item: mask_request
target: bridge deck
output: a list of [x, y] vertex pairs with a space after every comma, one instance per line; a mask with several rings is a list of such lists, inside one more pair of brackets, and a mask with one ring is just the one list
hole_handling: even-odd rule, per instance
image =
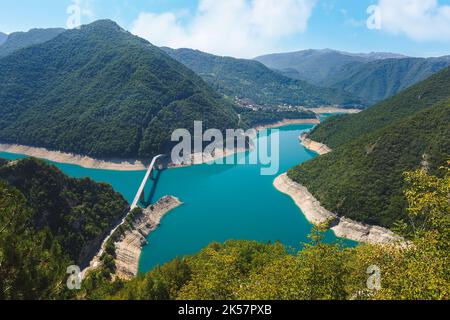
[[131, 205], [131, 210], [132, 210], [137, 207], [140, 197], [143, 192], [152, 171], [157, 160], [163, 156], [164, 155], [159, 155], [155, 157], [154, 157], [150, 165], [142, 182], [140, 186], [132, 204]]
[[[119, 227], [125, 223], [127, 217], [131, 211], [116, 225], [114, 229], [113, 228], [103, 241], [99, 250], [95, 256], [90, 262], [89, 266], [84, 269], [79, 276], [80, 276], [80, 279], [84, 279], [88, 271], [91, 270], [96, 269], [100, 263], [100, 259], [103, 254], [105, 250], [106, 244], [110, 238], [115, 232]], [[132, 210], [137, 207], [137, 204], [139, 200], [140, 196], [144, 190], [145, 186], [157, 160], [165, 155], [159, 155], [154, 157], [151, 163], [143, 180], [131, 207]]]

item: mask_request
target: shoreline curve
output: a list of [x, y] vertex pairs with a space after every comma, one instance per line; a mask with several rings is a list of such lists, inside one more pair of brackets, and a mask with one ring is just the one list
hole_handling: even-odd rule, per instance
[[310, 193], [306, 187], [292, 180], [284, 173], [276, 178], [273, 183], [274, 187], [280, 192], [290, 196], [309, 222], [313, 224], [331, 223], [330, 228], [338, 238], [344, 238], [362, 243], [381, 244], [394, 244], [404, 242], [403, 238], [397, 235], [390, 230], [379, 226], [370, 225], [358, 222], [345, 217], [340, 217], [336, 214], [322, 207], [319, 201]]
[[[64, 164], [77, 165], [89, 169], [109, 170], [120, 171], [140, 171], [147, 170], [146, 164], [140, 160], [134, 159], [98, 159], [87, 156], [50, 150], [45, 148], [27, 146], [16, 144], [12, 144], [0, 143], [0, 152], [4, 152], [14, 154], [28, 156]], [[259, 131], [266, 129], [275, 128], [295, 124], [317, 124], [321, 122], [317, 119], [295, 119], [291, 120], [285, 120], [270, 124], [256, 127], [255, 130]], [[244, 152], [247, 150], [236, 150], [231, 152], [230, 151], [218, 152], [217, 156], [211, 158], [206, 158], [202, 161], [191, 165], [202, 164], [226, 157], [236, 153]], [[168, 168], [183, 167], [187, 165], [177, 165], [169, 164]]]
[[299, 138], [301, 146], [302, 145], [309, 150], [315, 152], [320, 155], [324, 155], [329, 153], [333, 151], [332, 150], [331, 148], [324, 144], [310, 139], [308, 133], [303, 133]]

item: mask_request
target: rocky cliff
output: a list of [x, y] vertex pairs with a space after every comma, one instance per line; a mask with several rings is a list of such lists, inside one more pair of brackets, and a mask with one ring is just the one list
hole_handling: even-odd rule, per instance
[[132, 222], [132, 228], [124, 233], [118, 242], [115, 243], [116, 251], [116, 276], [122, 279], [129, 279], [134, 277], [138, 274], [139, 260], [142, 248], [147, 244], [147, 236], [158, 227], [164, 215], [180, 205], [182, 204], [177, 198], [170, 196], [165, 196], [153, 205], [147, 208], [142, 210], [142, 214], [135, 216]]

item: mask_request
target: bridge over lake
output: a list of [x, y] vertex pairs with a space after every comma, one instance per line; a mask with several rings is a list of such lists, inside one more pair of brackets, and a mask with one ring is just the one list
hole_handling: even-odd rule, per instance
[[144, 196], [144, 190], [149, 178], [150, 178], [155, 167], [157, 160], [163, 157], [165, 155], [161, 154], [154, 157], [151, 162], [139, 188], [133, 201], [131, 205], [130, 210], [118, 224], [111, 231], [108, 235], [103, 241], [101, 246], [99, 250], [90, 263], [88, 267], [83, 270], [79, 276], [81, 280], [84, 279], [88, 271], [92, 270], [97, 268], [100, 262], [100, 259], [104, 252], [107, 244], [109, 240], [119, 227], [125, 223], [126, 219], [131, 212], [137, 207], [141, 196]]
[[141, 184], [133, 201], [131, 205], [131, 210], [135, 209], [137, 206], [141, 197], [144, 193], [144, 190], [147, 183], [154, 169], [156, 162], [159, 158], [163, 157], [165, 155], [160, 155], [156, 156], [153, 158], [151, 163]]

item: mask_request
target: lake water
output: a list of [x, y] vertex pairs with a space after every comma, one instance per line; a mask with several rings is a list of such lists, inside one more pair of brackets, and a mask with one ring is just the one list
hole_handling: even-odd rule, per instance
[[[143, 249], [140, 264], [140, 271], [145, 272], [176, 257], [195, 253], [213, 241], [223, 242], [227, 240], [255, 240], [265, 242], [279, 241], [288, 246], [300, 248], [303, 243], [308, 241], [307, 237], [311, 230], [311, 225], [304, 217], [291, 198], [278, 192], [272, 185], [276, 176], [261, 176], [260, 165], [204, 165], [171, 169], [162, 171], [154, 188], [150, 181], [146, 191], [147, 197], [153, 202], [165, 195], [177, 196], [184, 204], [165, 216], [160, 227], [148, 237], [149, 244]], [[53, 163], [68, 175], [74, 177], [89, 177], [97, 181], [109, 183], [131, 203], [146, 171], [125, 172], [105, 170], [87, 169], [74, 165]], [[302, 131], [311, 129], [312, 125], [294, 125], [280, 128], [280, 167], [277, 175], [302, 162], [312, 159], [316, 154], [306, 149], [299, 144], [298, 138]], [[330, 230], [325, 238], [329, 243], [338, 240]], [[11, 159], [22, 157], [14, 154], [0, 153], [0, 157]], [[248, 157], [250, 152], [237, 155], [240, 157]], [[354, 245], [349, 241], [343, 241], [348, 245]]]

